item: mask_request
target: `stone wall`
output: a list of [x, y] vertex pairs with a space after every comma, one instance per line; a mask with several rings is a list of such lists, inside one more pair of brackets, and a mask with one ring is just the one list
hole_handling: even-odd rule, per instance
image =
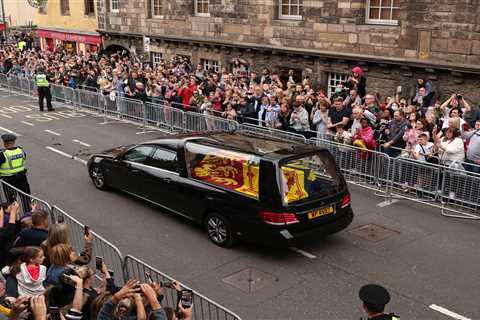
[[365, 24], [365, 0], [303, 0], [304, 5], [302, 19], [298, 21], [279, 19], [278, 0], [245, 0], [241, 1], [227, 0], [210, 0], [210, 17], [193, 16], [193, 0], [164, 1], [163, 16], [152, 18], [149, 8], [149, 0], [121, 1], [122, 7], [119, 14], [110, 13], [107, 30], [125, 33], [134, 33], [215, 41], [273, 47], [323, 51], [353, 55], [397, 58], [413, 61], [424, 61], [432, 64], [443, 63], [466, 64], [476, 68], [480, 59], [480, 28], [477, 22], [480, 11], [480, 2], [468, 0], [398, 0], [401, 8], [398, 25], [392, 26]]

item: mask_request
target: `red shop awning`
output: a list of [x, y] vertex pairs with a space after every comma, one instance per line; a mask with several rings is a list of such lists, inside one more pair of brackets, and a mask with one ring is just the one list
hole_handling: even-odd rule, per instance
[[6, 28], [6, 24], [4, 23], [0, 23], [0, 31], [4, 31]]
[[37, 36], [40, 38], [50, 38], [62, 41], [70, 41], [80, 43], [99, 45], [102, 43], [102, 37], [99, 35], [88, 35], [70, 32], [62, 32], [47, 30], [37, 29]]

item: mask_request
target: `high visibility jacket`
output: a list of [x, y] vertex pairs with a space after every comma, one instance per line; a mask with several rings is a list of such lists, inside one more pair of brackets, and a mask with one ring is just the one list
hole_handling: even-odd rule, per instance
[[11, 150], [3, 150], [3, 154], [5, 158], [5, 162], [0, 165], [0, 176], [4, 177], [11, 176], [21, 172], [25, 171], [25, 160], [26, 156], [22, 148], [18, 147]]
[[49, 83], [45, 74], [38, 74], [36, 77], [36, 83], [37, 87], [48, 87], [49, 85]]
[[26, 47], [26, 43], [25, 41], [22, 41], [18, 42], [18, 47], [21, 51], [22, 50]]

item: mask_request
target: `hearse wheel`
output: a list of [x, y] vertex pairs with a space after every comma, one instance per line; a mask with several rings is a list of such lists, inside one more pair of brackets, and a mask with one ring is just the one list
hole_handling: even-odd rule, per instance
[[231, 227], [229, 223], [225, 218], [218, 214], [214, 213], [207, 214], [205, 221], [205, 226], [208, 236], [212, 242], [221, 247], [232, 247], [236, 242], [236, 238]]

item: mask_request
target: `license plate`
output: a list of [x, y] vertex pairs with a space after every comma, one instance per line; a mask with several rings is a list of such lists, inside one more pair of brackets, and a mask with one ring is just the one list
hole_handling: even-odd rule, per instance
[[329, 206], [331, 207], [326, 207], [318, 209], [315, 210], [308, 213], [308, 217], [309, 219], [313, 219], [331, 214], [335, 211], [334, 210], [333, 206]]

